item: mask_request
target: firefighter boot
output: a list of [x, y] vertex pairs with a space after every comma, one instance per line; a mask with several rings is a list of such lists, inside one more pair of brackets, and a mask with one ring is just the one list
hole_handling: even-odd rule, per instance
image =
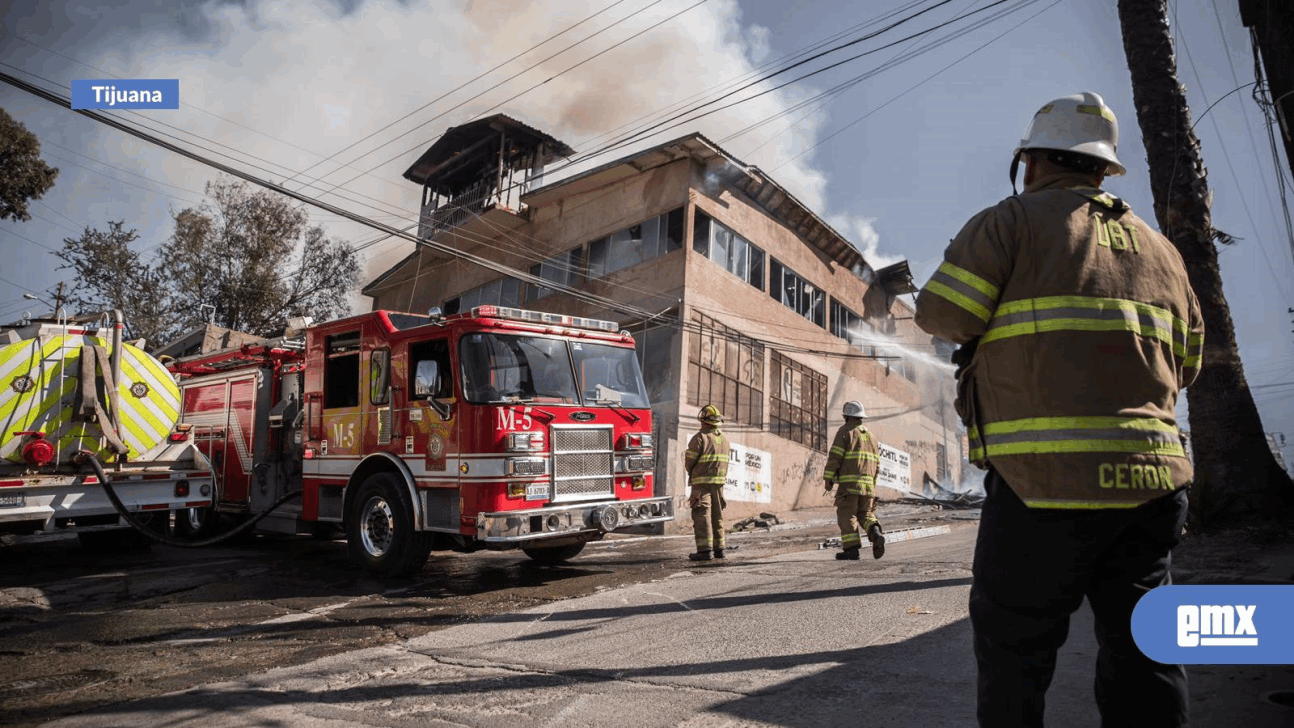
[[699, 550], [698, 552], [689, 554], [688, 556], [689, 560], [696, 561], [710, 561], [712, 558], [712, 554], [711, 550]]
[[725, 559], [725, 549], [721, 547], [718, 547], [713, 550], [713, 557], [716, 559]]
[[878, 523], [872, 525], [868, 532], [868, 536], [872, 543], [872, 548], [874, 559], [880, 559], [884, 555], [885, 549], [885, 538], [882, 532], [881, 525]]
[[836, 560], [860, 560], [860, 548], [856, 546], [842, 550], [835, 555]]

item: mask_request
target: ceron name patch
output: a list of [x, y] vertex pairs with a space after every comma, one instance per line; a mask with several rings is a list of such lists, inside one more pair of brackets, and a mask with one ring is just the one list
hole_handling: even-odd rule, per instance
[[71, 104], [73, 109], [179, 109], [179, 79], [114, 79], [110, 80], [72, 80]]

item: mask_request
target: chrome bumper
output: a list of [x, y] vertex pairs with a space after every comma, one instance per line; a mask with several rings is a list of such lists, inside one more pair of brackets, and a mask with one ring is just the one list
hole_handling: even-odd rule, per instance
[[477, 539], [484, 542], [495, 543], [517, 542], [596, 532], [608, 533], [626, 527], [668, 522], [674, 519], [672, 498], [667, 497], [627, 501], [586, 503], [527, 510], [478, 514], [476, 521]]

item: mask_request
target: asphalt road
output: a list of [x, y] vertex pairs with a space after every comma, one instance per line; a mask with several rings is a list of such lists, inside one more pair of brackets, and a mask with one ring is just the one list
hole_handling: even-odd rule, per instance
[[[6, 559], [0, 571], [1, 705], [0, 722], [24, 724], [68, 716], [52, 724], [66, 728], [113, 726], [516, 726], [827, 726], [831, 725], [960, 726], [973, 724], [974, 671], [965, 607], [976, 522], [949, 518], [950, 534], [893, 544], [882, 561], [839, 562], [815, 544], [833, 533], [830, 523], [733, 536], [737, 549], [725, 564], [695, 565], [682, 558], [691, 547], [686, 537], [625, 540], [593, 546], [569, 567], [538, 568], [511, 554], [438, 555], [418, 577], [401, 583], [375, 582], [344, 564], [344, 544], [280, 539], [197, 553], [158, 548], [151, 554], [87, 565], [76, 551], [48, 546]], [[1193, 668], [1194, 723], [1198, 726], [1286, 726], [1294, 712], [1262, 700], [1271, 691], [1294, 689], [1294, 672], [1287, 668]], [[1076, 615], [1049, 699], [1049, 726], [1085, 726], [1099, 723], [1090, 699], [1094, 640], [1086, 608]]]

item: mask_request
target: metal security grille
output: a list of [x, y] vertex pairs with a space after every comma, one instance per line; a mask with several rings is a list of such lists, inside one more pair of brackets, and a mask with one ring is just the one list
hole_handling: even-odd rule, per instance
[[392, 418], [392, 408], [389, 406], [378, 409], [378, 445], [387, 445], [391, 443], [393, 427]]
[[578, 428], [555, 428], [552, 432], [554, 502], [593, 499], [614, 495], [612, 432], [610, 427]]

